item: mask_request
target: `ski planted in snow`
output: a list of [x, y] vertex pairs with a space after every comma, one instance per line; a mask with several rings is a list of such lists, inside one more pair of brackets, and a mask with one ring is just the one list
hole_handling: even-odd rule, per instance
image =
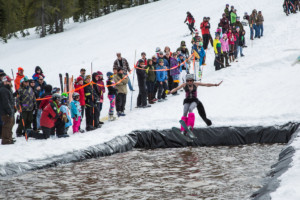
[[59, 76], [60, 82], [61, 92], [62, 94], [64, 90], [63, 89], [63, 78], [61, 73], [60, 72]]
[[66, 82], [67, 92], [68, 94], [70, 90], [68, 89], [70, 89], [69, 86], [69, 75], [70, 74], [66, 73]]
[[195, 139], [197, 138], [192, 131], [191, 131], [183, 120], [178, 121], [180, 122], [180, 123], [187, 133], [187, 134], [190, 138]]
[[176, 134], [181, 137], [189, 143], [192, 143], [193, 141], [191, 138], [186, 136], [181, 133], [180, 129], [176, 128], [177, 127], [172, 127], [173, 134], [174, 133], [178, 133]]

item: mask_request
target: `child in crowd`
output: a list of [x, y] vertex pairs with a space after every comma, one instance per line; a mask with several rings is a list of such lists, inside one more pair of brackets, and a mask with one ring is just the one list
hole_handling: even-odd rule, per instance
[[36, 81], [40, 78], [38, 77], [41, 76], [44, 78], [46, 77], [43, 75], [43, 73], [42, 69], [38, 66], [35, 68], [35, 72], [32, 77], [34, 81]]
[[70, 105], [71, 107], [71, 116], [73, 119], [73, 134], [80, 132], [85, 132], [82, 130], [80, 130], [81, 118], [81, 114], [82, 110], [81, 109], [81, 105], [79, 101], [80, 99], [80, 94], [76, 92], [74, 92], [72, 96], [73, 98], [73, 100]]
[[70, 115], [70, 111], [68, 105], [68, 94], [66, 93], [62, 93], [61, 98], [61, 105], [60, 109], [63, 114], [63, 119], [65, 123], [65, 134], [67, 134], [69, 127], [72, 126], [71, 116]]
[[109, 120], [112, 121], [114, 120], [114, 116], [113, 116], [114, 114], [115, 102], [117, 92], [117, 88], [116, 90], [114, 83], [115, 85], [113, 78], [114, 78], [114, 74], [111, 72], [107, 72], [107, 78], [108, 78], [107, 82], [108, 92], [109, 90], [108, 94], [108, 98], [110, 102], [109, 115]]

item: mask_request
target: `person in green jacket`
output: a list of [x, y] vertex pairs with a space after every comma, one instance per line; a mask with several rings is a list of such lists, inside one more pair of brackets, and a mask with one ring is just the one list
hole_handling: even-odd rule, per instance
[[231, 21], [231, 25], [235, 25], [236, 21], [237, 14], [236, 13], [237, 10], [235, 8], [233, 12], [231, 12], [231, 17], [230, 15]]
[[125, 109], [127, 92], [128, 77], [125, 78], [124, 71], [122, 67], [118, 67], [120, 68], [117, 68], [117, 73], [114, 77], [114, 81], [116, 84], [115, 88], [116, 88], [118, 92], [117, 91], [116, 104], [116, 108], [118, 116], [118, 117], [123, 116], [125, 116], [125, 112], [124, 114]]
[[156, 80], [156, 75], [155, 68], [153, 64], [153, 60], [152, 59], [148, 59], [146, 69], [145, 67], [147, 76], [146, 81], [147, 86], [148, 98], [149, 104], [153, 104], [156, 102], [154, 101], [153, 100], [155, 96], [154, 93], [154, 87]]

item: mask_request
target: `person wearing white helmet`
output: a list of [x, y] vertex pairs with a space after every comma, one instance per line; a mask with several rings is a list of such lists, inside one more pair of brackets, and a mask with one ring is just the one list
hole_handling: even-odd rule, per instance
[[[183, 115], [181, 119], [185, 122], [189, 129], [193, 130], [194, 125], [195, 121], [195, 116], [193, 112], [193, 111], [197, 106], [197, 105], [201, 104], [203, 109], [202, 109], [201, 113], [199, 112], [200, 115], [206, 123], [207, 125], [211, 125], [211, 121], [206, 118], [205, 110], [204, 109], [202, 104], [197, 97], [197, 90], [198, 86], [212, 87], [215, 86], [215, 87], [219, 86], [222, 82], [222, 81], [217, 84], [207, 83], [195, 82], [194, 75], [195, 74], [187, 74], [186, 77], [186, 83], [184, 83], [171, 91], [170, 93], [173, 93], [182, 88], [183, 88], [186, 93], [186, 98], [185, 98], [183, 103], [184, 103]], [[181, 125], [181, 129], [182, 133], [186, 133], [183, 127]]]

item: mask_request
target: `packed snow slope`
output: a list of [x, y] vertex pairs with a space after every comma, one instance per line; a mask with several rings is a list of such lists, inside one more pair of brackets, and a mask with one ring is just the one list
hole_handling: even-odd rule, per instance
[[[9, 40], [8, 44], [0, 44], [0, 66], [9, 74], [12, 67], [16, 72], [17, 67], [22, 66], [25, 70], [25, 75], [32, 76], [35, 66], [41, 66], [46, 76], [46, 81], [54, 86], [59, 86], [58, 74], [67, 72], [77, 77], [81, 68], [86, 68], [90, 73], [90, 66], [93, 61], [93, 71], [101, 71], [105, 74], [112, 69], [116, 52], [121, 52], [123, 57], [127, 58], [133, 68], [135, 49], [139, 58], [142, 51], [146, 51], [148, 59], [153, 55], [157, 46], [161, 47], [170, 46], [172, 51], [176, 50], [181, 40], [185, 40], [190, 50], [190, 37], [182, 37], [189, 32], [187, 26], [183, 23], [188, 10], [195, 16], [197, 30], [204, 16], [209, 16], [211, 20], [211, 31], [213, 36], [223, 12], [226, 3], [234, 4], [238, 14], [242, 18], [244, 12], [251, 13], [253, 9], [261, 10], [264, 16], [264, 38], [249, 41], [249, 27], [245, 27], [247, 48], [244, 49], [245, 57], [241, 58], [229, 68], [216, 72], [213, 67], [214, 55], [212, 47], [207, 51], [207, 64], [204, 68], [202, 82], [216, 83], [223, 80], [221, 87], [199, 88], [198, 95], [205, 107], [209, 118], [213, 121], [214, 126], [245, 125], [268, 125], [281, 124], [291, 121], [297, 121], [300, 117], [300, 65], [292, 67], [291, 64], [300, 53], [299, 46], [300, 14], [286, 17], [282, 10], [282, 0], [232, 0], [228, 2], [221, 2], [217, 0], [161, 0], [161, 1], [129, 9], [125, 9], [85, 23], [71, 23], [67, 25], [64, 33], [48, 36], [42, 39], [33, 33], [27, 38]], [[107, 141], [117, 136], [126, 134], [133, 130], [144, 129], [164, 129], [179, 125], [178, 121], [182, 115], [184, 93], [177, 97], [169, 96], [166, 102], [158, 103], [147, 109], [134, 109], [130, 111], [130, 100], [131, 92], [127, 95], [126, 116], [114, 122], [107, 123], [100, 129], [89, 133], [73, 135], [66, 139], [50, 139], [43, 141], [31, 140], [27, 142], [22, 138], [17, 138], [16, 144], [8, 146], [0, 146], [0, 164], [25, 161], [33, 159], [46, 158]], [[100, 115], [108, 115], [108, 100], [105, 95], [104, 107]], [[135, 80], [135, 91], [133, 95], [133, 107], [135, 107], [138, 88]], [[205, 126], [198, 115], [196, 121], [196, 126]], [[295, 180], [300, 180], [300, 173], [298, 168], [298, 175], [294, 174]], [[299, 156], [297, 162], [299, 166]]]

